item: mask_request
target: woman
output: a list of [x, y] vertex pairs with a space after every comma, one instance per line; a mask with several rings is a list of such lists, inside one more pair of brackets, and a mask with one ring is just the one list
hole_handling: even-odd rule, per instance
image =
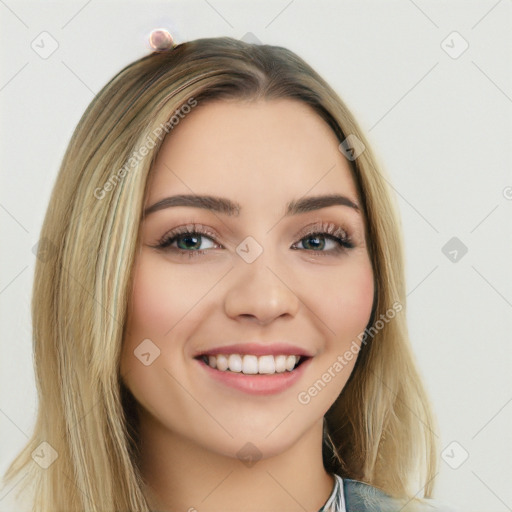
[[32, 439], [6, 472], [10, 479], [29, 470], [36, 511], [155, 510], [317, 511], [424, 510], [432, 495], [437, 462], [436, 434], [432, 412], [413, 359], [407, 335], [402, 248], [395, 207], [365, 137], [343, 102], [322, 78], [297, 55], [281, 47], [249, 44], [226, 37], [195, 40], [149, 54], [122, 69], [93, 100], [73, 134], [52, 194], [40, 237], [47, 249], [37, 263], [33, 298], [34, 346], [40, 407]]

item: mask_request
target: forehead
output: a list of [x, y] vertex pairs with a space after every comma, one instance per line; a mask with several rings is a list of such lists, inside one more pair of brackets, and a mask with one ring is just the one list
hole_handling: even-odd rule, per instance
[[264, 207], [276, 202], [280, 203], [306, 194], [341, 193], [357, 200], [356, 188], [347, 161], [338, 148], [339, 142], [329, 126], [311, 107], [300, 101], [290, 99], [248, 101], [216, 101], [197, 106], [173, 128], [162, 145], [152, 170], [147, 202], [154, 202], [168, 193], [205, 194], [231, 196], [242, 204]]

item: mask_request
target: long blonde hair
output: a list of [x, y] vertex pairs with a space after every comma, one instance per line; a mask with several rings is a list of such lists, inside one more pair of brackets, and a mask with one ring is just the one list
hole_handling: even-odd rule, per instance
[[[409, 499], [423, 487], [425, 497], [431, 497], [437, 462], [436, 436], [431, 409], [413, 358], [407, 331], [402, 243], [397, 210], [365, 136], [336, 92], [301, 58], [285, 48], [267, 45], [253, 45], [227, 37], [198, 39], [178, 45], [172, 51], [147, 55], [126, 66], [105, 85], [87, 108], [72, 136], [53, 189], [39, 240], [45, 249], [36, 262], [32, 304], [34, 362], [39, 405], [33, 436], [5, 473], [4, 481], [26, 473], [33, 486], [33, 512], [121, 510], [148, 512], [143, 480], [138, 468], [137, 420], [133, 400], [120, 378], [119, 364], [132, 281], [132, 269], [140, 235], [139, 230], [150, 169], [163, 140], [162, 127], [171, 130], [188, 111], [211, 100], [247, 100], [289, 98], [309, 104], [330, 126], [341, 142], [352, 133], [367, 147], [356, 159], [349, 161], [367, 221], [368, 246], [375, 277], [375, 303], [368, 328], [398, 302], [404, 310], [362, 343], [357, 363], [345, 388], [325, 416], [327, 436], [334, 446], [323, 453], [326, 470], [376, 486], [396, 497]], [[32, 454], [46, 441], [58, 456], [46, 469], [35, 463]]]

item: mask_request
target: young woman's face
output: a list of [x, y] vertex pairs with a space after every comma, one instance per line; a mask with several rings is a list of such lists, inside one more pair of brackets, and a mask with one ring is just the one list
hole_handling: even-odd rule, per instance
[[[326, 123], [305, 104], [292, 100], [248, 102], [217, 102], [197, 106], [170, 132], [159, 153], [149, 185], [146, 209], [172, 196], [210, 196], [216, 200], [203, 200], [204, 208], [170, 200], [147, 214], [142, 225], [142, 244], [135, 263], [134, 283], [120, 371], [147, 421], [180, 440], [229, 457], [241, 457], [239, 452], [249, 441], [263, 458], [285, 450], [321, 424], [323, 416], [344, 387], [355, 364], [361, 334], [369, 322], [374, 292], [373, 274], [365, 239], [365, 222], [361, 211], [349, 204], [361, 204], [346, 160], [338, 148], [338, 141]], [[347, 198], [325, 204], [308, 198], [336, 195]], [[225, 355], [210, 362], [229, 371], [209, 367], [200, 355]], [[296, 356], [302, 356], [298, 368], [290, 371]], [[238, 205], [232, 213], [224, 205], [229, 202]]]

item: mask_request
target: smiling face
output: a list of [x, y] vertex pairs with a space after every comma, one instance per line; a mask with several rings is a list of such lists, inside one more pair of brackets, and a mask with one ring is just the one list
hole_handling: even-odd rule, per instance
[[[342, 358], [366, 328], [371, 313], [374, 291], [373, 273], [365, 241], [365, 222], [356, 189], [348, 163], [338, 149], [338, 140], [324, 121], [305, 104], [289, 99], [253, 102], [219, 101], [196, 107], [165, 139], [152, 171], [146, 203], [147, 213], [142, 224], [141, 247], [136, 257], [133, 288], [122, 355], [121, 372], [125, 383], [138, 402], [145, 431], [157, 430], [187, 445], [232, 457], [250, 440], [265, 458], [286, 450], [318, 426], [347, 381], [357, 359]], [[245, 371], [269, 372], [277, 364], [279, 374], [250, 375], [210, 368], [199, 355], [224, 353], [234, 369], [241, 362]], [[236, 204], [231, 213], [224, 200], [218, 210], [202, 208], [179, 200], [160, 201], [176, 195], [213, 196]], [[303, 355], [296, 370], [282, 369], [283, 357], [255, 358], [264, 355]], [[326, 203], [305, 200], [309, 197], [342, 195]], [[220, 366], [225, 363], [222, 357], [209, 360]], [[213, 209], [214, 200], [205, 204]], [[316, 384], [316, 392], [307, 391]]]

